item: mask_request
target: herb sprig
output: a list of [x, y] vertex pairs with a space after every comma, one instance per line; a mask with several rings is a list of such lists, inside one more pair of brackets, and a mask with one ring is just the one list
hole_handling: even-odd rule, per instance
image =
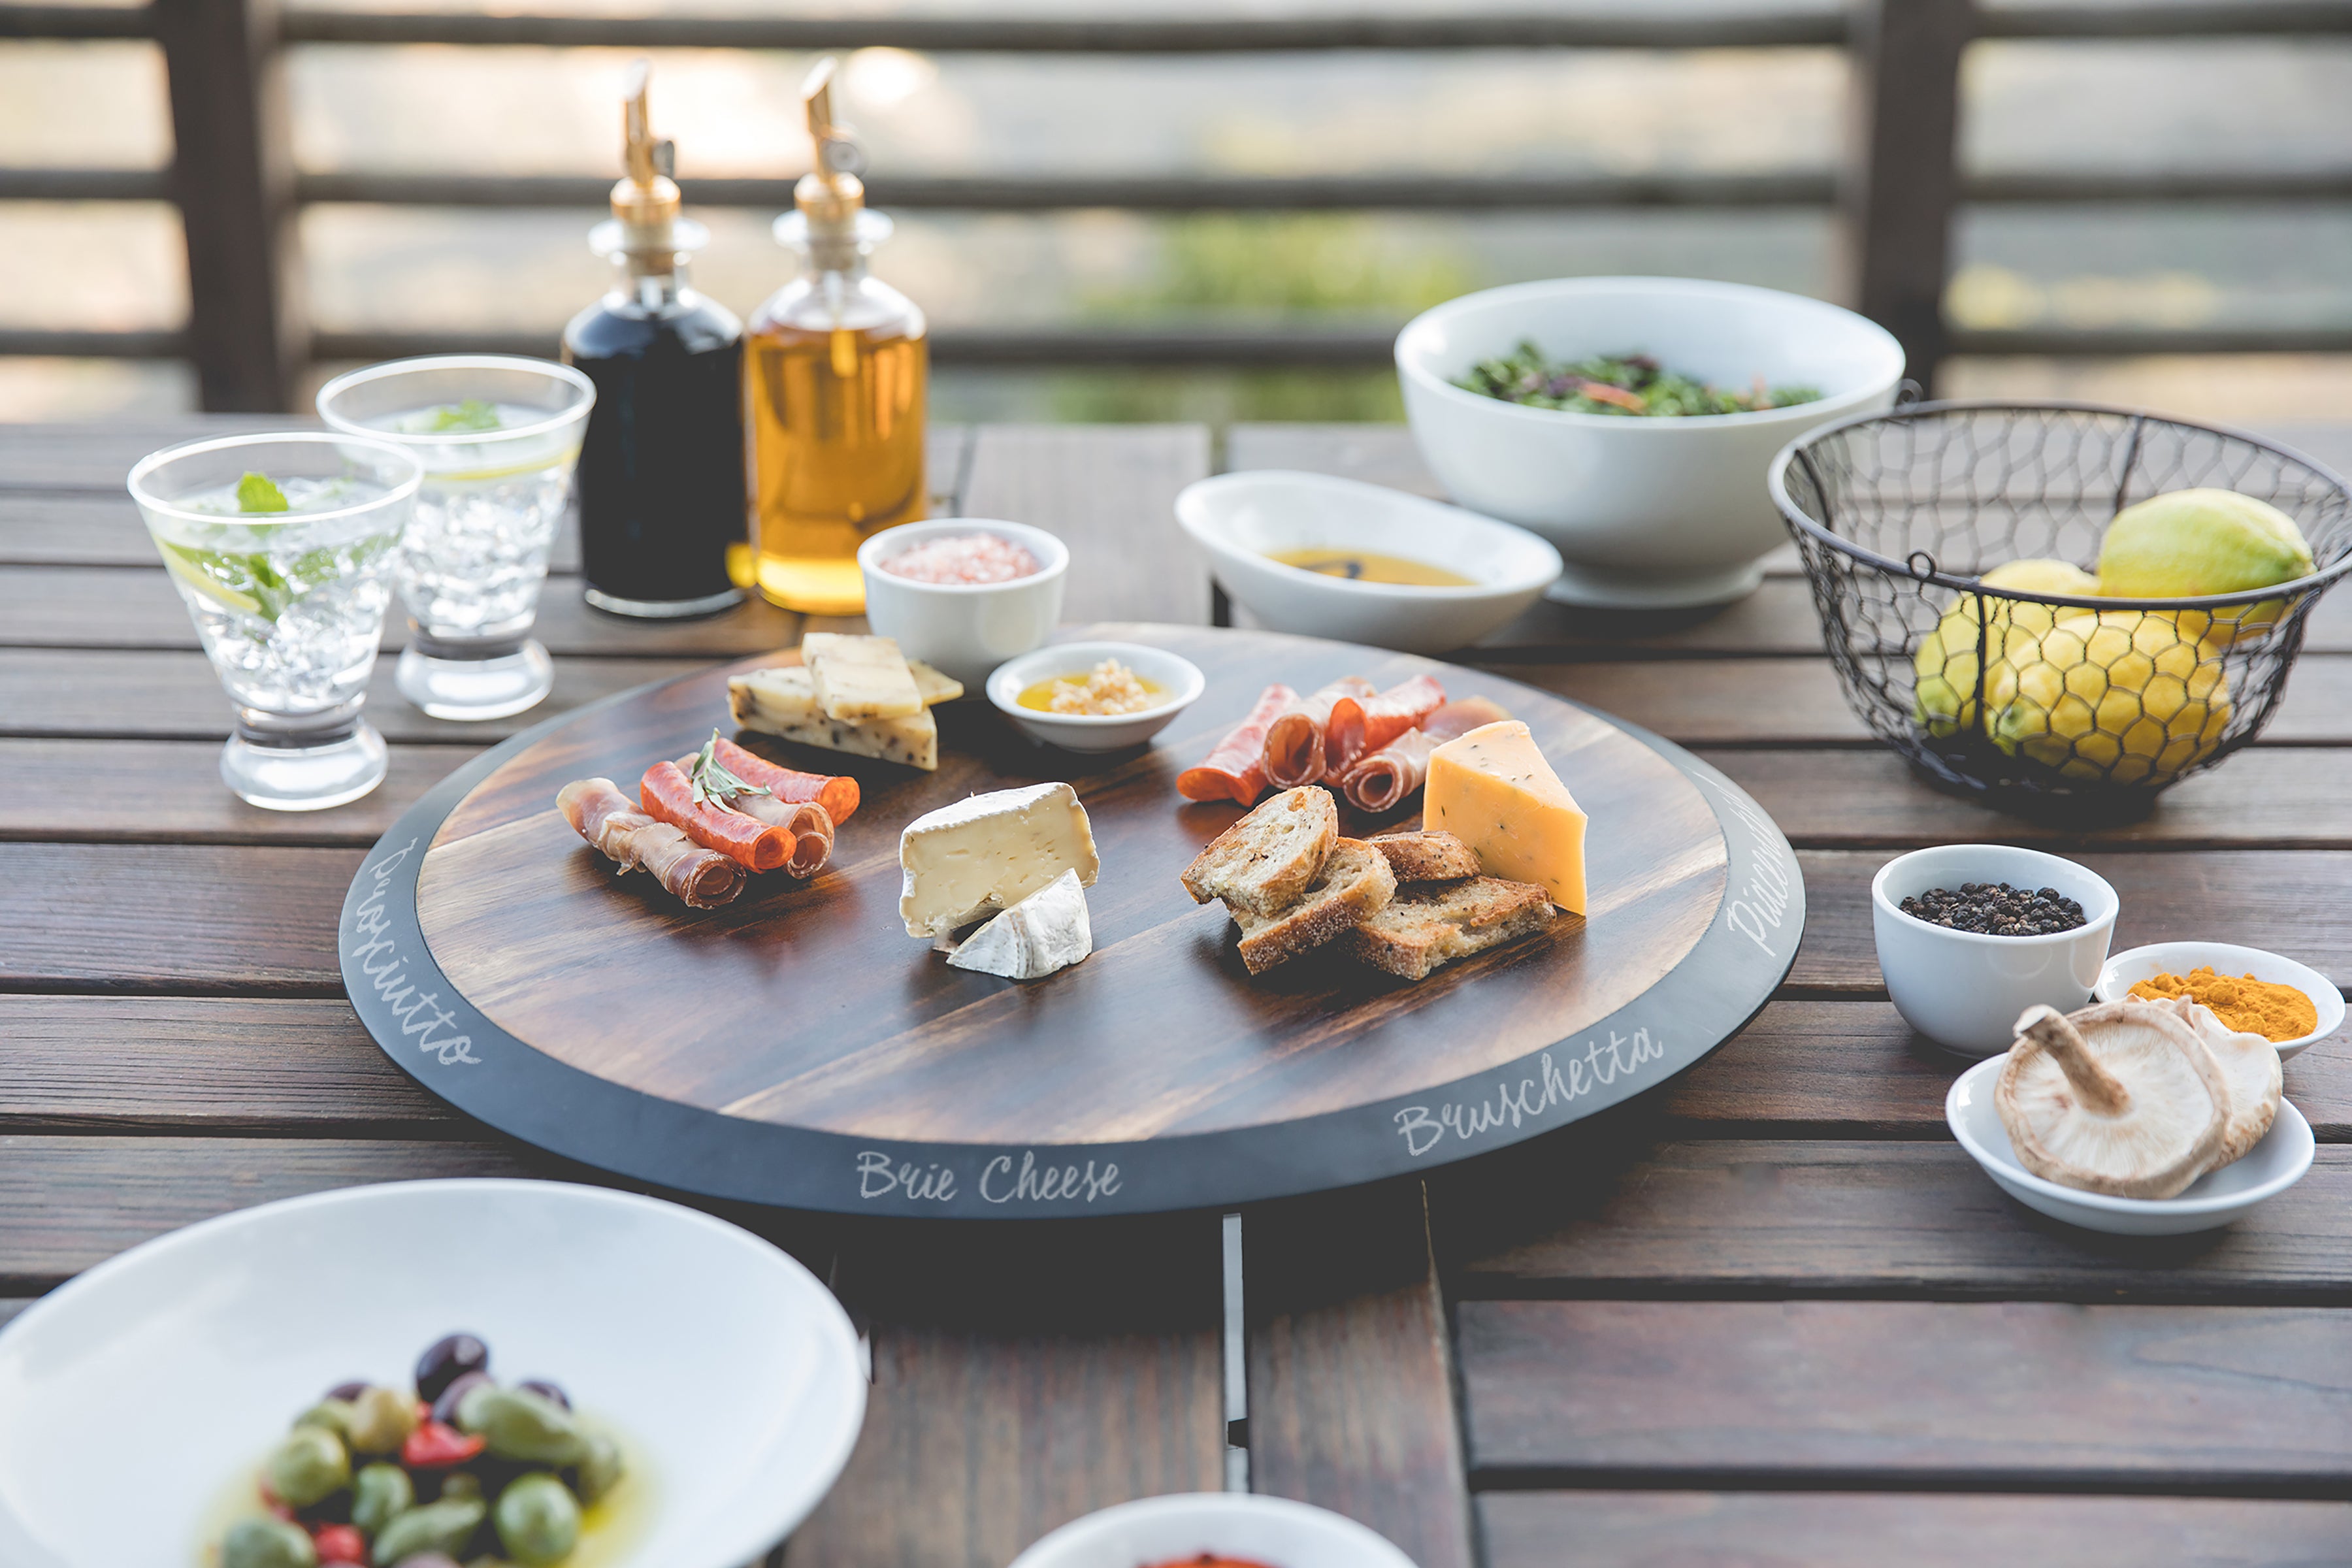
[[715, 727], [709, 739], [698, 754], [689, 775], [695, 800], [729, 810], [737, 795], [768, 796], [773, 793], [767, 787], [750, 784], [733, 773], [716, 760], [715, 748], [720, 736]]

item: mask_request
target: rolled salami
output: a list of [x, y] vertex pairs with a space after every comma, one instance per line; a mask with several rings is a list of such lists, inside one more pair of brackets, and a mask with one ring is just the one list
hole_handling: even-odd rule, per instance
[[1373, 684], [1360, 677], [1345, 677], [1328, 685], [1277, 716], [1267, 730], [1264, 750], [1264, 766], [1266, 782], [1282, 790], [1320, 783], [1328, 770], [1328, 755], [1327, 735], [1336, 708], [1343, 701], [1358, 703], [1375, 695]]
[[[835, 825], [823, 805], [815, 801], [793, 802], [773, 796], [745, 794], [730, 796], [725, 808], [782, 829], [793, 836], [794, 847], [792, 856], [782, 868], [790, 877], [805, 880], [828, 863], [835, 839]], [[677, 764], [683, 770], [689, 769], [693, 759], [687, 759]]]
[[1297, 692], [1285, 684], [1268, 685], [1245, 719], [1219, 742], [1201, 763], [1180, 773], [1177, 782], [1178, 792], [1188, 800], [1201, 802], [1231, 799], [1245, 806], [1253, 806], [1267, 784], [1262, 760], [1266, 732], [1276, 717], [1298, 701]]
[[560, 790], [556, 805], [570, 825], [601, 853], [618, 864], [622, 872], [642, 866], [669, 892], [695, 909], [715, 908], [733, 900], [742, 887], [746, 873], [734, 859], [694, 844], [680, 829], [643, 814], [610, 779], [593, 778], [571, 783]]
[[1439, 745], [1480, 726], [1510, 717], [1501, 707], [1484, 698], [1470, 698], [1436, 707], [1420, 728], [1405, 731], [1381, 748], [1357, 760], [1340, 781], [1341, 793], [1359, 809], [1376, 814], [1394, 810], [1425, 783], [1429, 755]]
[[1442, 684], [1427, 675], [1419, 675], [1361, 701], [1349, 697], [1334, 704], [1326, 730], [1326, 767], [1330, 776], [1341, 776], [1360, 759], [1384, 747], [1402, 734], [1423, 726], [1429, 716], [1445, 702], [1446, 695]]
[[640, 784], [640, 798], [646, 814], [679, 827], [692, 841], [728, 856], [752, 871], [765, 871], [783, 867], [793, 858], [796, 847], [793, 836], [781, 826], [768, 823], [739, 811], [725, 810], [697, 799], [689, 775], [675, 763], [665, 761], [649, 767]]
[[[860, 786], [854, 777], [804, 773], [774, 763], [723, 737], [715, 741], [714, 754], [717, 763], [747, 784], [767, 788], [776, 799], [792, 803], [813, 801], [822, 805], [834, 827], [848, 820], [861, 803]], [[691, 773], [691, 763], [681, 763]]]

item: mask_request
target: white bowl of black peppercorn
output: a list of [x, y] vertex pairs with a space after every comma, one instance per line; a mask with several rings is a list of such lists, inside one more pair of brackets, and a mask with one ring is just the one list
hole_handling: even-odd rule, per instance
[[[1915, 851], [1892, 860], [1876, 873], [1871, 889], [1877, 958], [1891, 999], [1912, 1028], [1947, 1048], [1979, 1058], [2008, 1049], [2018, 1016], [2034, 1005], [2048, 1005], [2066, 1013], [2088, 1004], [2105, 960], [2120, 901], [2112, 887], [2084, 867], [2056, 856], [2008, 845], [1949, 845]], [[1969, 887], [1999, 889], [2004, 883], [2029, 895], [2048, 892], [2062, 911], [2069, 900], [2081, 910], [2082, 923], [2060, 930], [2005, 935], [1958, 929], [1904, 912], [1903, 903], [1939, 889], [1955, 892]], [[2045, 902], [2027, 925], [2052, 925]]]

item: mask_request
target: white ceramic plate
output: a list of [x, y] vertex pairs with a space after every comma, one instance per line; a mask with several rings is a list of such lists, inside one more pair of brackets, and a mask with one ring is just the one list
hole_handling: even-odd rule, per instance
[[855, 1332], [841, 1307], [801, 1264], [748, 1232], [682, 1206], [594, 1187], [525, 1181], [449, 1180], [351, 1188], [253, 1207], [158, 1237], [101, 1264], [30, 1308], [0, 1333], [0, 1563], [10, 1568], [175, 1568], [202, 1562], [204, 1526], [299, 1415], [335, 1384], [356, 1377], [404, 1385], [423, 1348], [454, 1330], [475, 1331], [490, 1345], [494, 1376], [551, 1378], [617, 1436], [649, 1501], [633, 1549], [614, 1562], [639, 1568], [735, 1568], [768, 1550], [809, 1513], [845, 1465], [862, 1423], [866, 1394]]
[[[1222, 475], [1191, 484], [1176, 498], [1177, 519], [1228, 595], [1270, 629], [1432, 655], [1467, 647], [1522, 614], [1538, 599], [1562, 570], [1559, 551], [1528, 531], [1387, 487], [1308, 472], [1254, 470]], [[1469, 586], [1434, 586], [1364, 583], [1276, 562], [1266, 552], [1312, 548], [1387, 553], [1443, 568], [1475, 580]]]
[[2020, 1165], [1992, 1100], [1995, 1084], [2006, 1055], [1981, 1061], [1957, 1079], [1947, 1097], [1947, 1120], [1956, 1138], [1998, 1185], [2021, 1203], [2051, 1217], [2088, 1229], [2126, 1236], [2156, 1236], [2190, 1233], [2222, 1226], [2298, 1182], [2313, 1163], [2316, 1142], [2308, 1121], [2291, 1102], [2283, 1100], [2269, 1132], [2240, 1160], [2200, 1178], [2177, 1197], [2162, 1200], [2135, 1199], [2074, 1190], [2034, 1175]]
[[[1181, 656], [1146, 645], [1111, 641], [1084, 641], [1054, 644], [1003, 663], [989, 678], [985, 689], [990, 702], [1030, 737], [1076, 752], [1103, 752], [1139, 744], [1166, 726], [1202, 694], [1205, 684], [1201, 669]], [[1021, 692], [1040, 680], [1085, 674], [1105, 659], [1116, 659], [1168, 694], [1156, 707], [1127, 715], [1058, 715], [1022, 707], [1017, 700]]]
[[2184, 975], [2198, 967], [2211, 966], [2222, 974], [2236, 976], [2251, 973], [2259, 980], [2294, 986], [2312, 999], [2317, 1011], [2317, 1028], [2304, 1037], [2276, 1044], [2282, 1059], [2290, 1058], [2343, 1027], [2347, 1005], [2340, 991], [2324, 976], [2302, 963], [2263, 950], [2217, 942], [2182, 942], [2140, 946], [2108, 958], [2095, 989], [2100, 1002], [2126, 1001], [2132, 985], [2160, 973]]
[[1111, 1507], [1081, 1518], [1046, 1535], [1016, 1558], [1011, 1568], [1143, 1568], [1213, 1554], [1244, 1559], [1279, 1568], [1414, 1568], [1403, 1552], [1367, 1527], [1335, 1513], [1297, 1501], [1246, 1493], [1191, 1493], [1144, 1499]]

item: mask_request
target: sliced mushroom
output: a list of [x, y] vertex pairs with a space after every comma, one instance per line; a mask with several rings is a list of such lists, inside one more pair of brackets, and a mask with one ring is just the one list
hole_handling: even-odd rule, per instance
[[2122, 1002], [2089, 1007], [2066, 1016], [2044, 1005], [2029, 1010], [2017, 1023], [2018, 1037], [1997, 1082], [1994, 1103], [2021, 1163], [2038, 1176], [2073, 1188], [2129, 1197], [2163, 1198], [2178, 1194], [2213, 1163], [2230, 1118], [2231, 1092], [2219, 1063], [2196, 1033], [2168, 1005]]
[[2283, 1094], [2282, 1063], [2275, 1047], [2262, 1035], [2231, 1030], [2210, 1009], [2186, 996], [2171, 1004], [2213, 1055], [2230, 1088], [2230, 1113], [2220, 1148], [2210, 1168], [2217, 1169], [2241, 1158], [2266, 1135], [2273, 1121]]

